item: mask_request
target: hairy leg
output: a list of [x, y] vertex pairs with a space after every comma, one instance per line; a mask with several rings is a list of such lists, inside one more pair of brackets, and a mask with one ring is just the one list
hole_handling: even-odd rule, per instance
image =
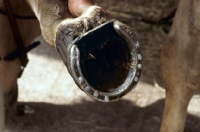
[[194, 94], [197, 92], [200, 87], [200, 62], [199, 64], [200, 56], [200, 46], [199, 48], [200, 37], [199, 39], [200, 31], [199, 21], [200, 15], [198, 12], [199, 11], [200, 1], [189, 1], [181, 0], [179, 4], [177, 12], [172, 26], [167, 40], [163, 45], [161, 56], [161, 65], [163, 80], [166, 90], [166, 96], [165, 105], [162, 123], [161, 128], [161, 132], [182, 132], [184, 129], [185, 122], [187, 114], [187, 109], [189, 102]]
[[70, 1], [64, 0], [56, 0], [52, 1], [46, 0], [39, 1], [41, 0], [27, 0], [28, 4], [29, 3], [38, 19], [40, 23], [40, 28], [41, 26], [42, 33], [45, 39], [50, 45], [55, 47], [55, 39], [56, 33], [62, 21], [66, 20], [67, 19], [76, 17], [80, 16], [83, 12], [93, 5], [93, 1], [91, 0], [68, 0]]
[[[18, 76], [21, 71], [21, 64], [18, 58], [12, 61], [0, 61], [0, 72], [1, 84], [4, 97], [4, 103], [6, 107], [7, 111], [9, 109], [15, 108], [15, 105], [17, 101], [18, 91], [18, 87], [17, 82]], [[7, 16], [0, 14], [0, 23], [2, 24], [0, 30], [0, 37], [4, 39], [0, 39], [0, 57], [4, 57], [13, 52], [17, 49], [14, 38], [13, 37], [12, 31], [9, 24]], [[26, 47], [30, 44], [33, 39], [40, 34], [40, 30], [39, 28], [38, 21], [36, 20], [16, 19], [17, 21], [21, 36]], [[19, 14], [23, 16], [28, 15], [32, 16], [33, 15], [34, 15], [26, 1], [22, 0], [10, 0], [10, 3], [15, 14]], [[2, 8], [4, 8], [4, 7], [3, 3], [0, 3]]]

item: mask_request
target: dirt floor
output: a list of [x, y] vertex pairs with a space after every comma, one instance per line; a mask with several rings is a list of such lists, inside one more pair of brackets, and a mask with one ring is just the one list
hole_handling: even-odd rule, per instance
[[[144, 68], [142, 73], [142, 77], [137, 87], [131, 92], [118, 101], [109, 103], [104, 103], [98, 102], [90, 98], [75, 85], [67, 70], [55, 50], [51, 47], [47, 45], [41, 37], [37, 38], [42, 41], [42, 44], [28, 54], [30, 61], [23, 75], [19, 80], [19, 104], [26, 105], [34, 109], [35, 113], [21, 116], [6, 115], [6, 132], [159, 132], [164, 104], [164, 99], [165, 95], [164, 91], [156, 87], [155, 84], [162, 86], [162, 83], [160, 75], [159, 58], [163, 40], [165, 39], [170, 28], [172, 20], [170, 16], [171, 16], [176, 8], [178, 2], [173, 0], [118, 0], [95, 0], [96, 4], [101, 6], [108, 10], [115, 18], [127, 24], [134, 30], [137, 35], [142, 47], [144, 59]], [[188, 110], [188, 115], [185, 128], [185, 132], [198, 132], [200, 129], [200, 111], [199, 106], [200, 102], [200, 98], [196, 97], [190, 103]]]

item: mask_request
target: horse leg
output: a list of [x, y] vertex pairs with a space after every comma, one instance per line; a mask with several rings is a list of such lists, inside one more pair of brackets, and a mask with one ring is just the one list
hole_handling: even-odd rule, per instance
[[[61, 32], [59, 28], [59, 27], [63, 26], [63, 28], [66, 28], [70, 26], [68, 25], [73, 25], [69, 28], [73, 28], [73, 32], [77, 35], [80, 35], [83, 31], [87, 30], [88, 26], [93, 26], [88, 24], [90, 22], [87, 22], [78, 18], [74, 19], [69, 19], [71, 18], [80, 16], [85, 14], [86, 17], [94, 17], [95, 19], [96, 12], [92, 9], [97, 8], [100, 10], [100, 7], [92, 6], [93, 3], [92, 0], [78, 0], [74, 1], [70, 0], [66, 1], [58, 0], [51, 1], [45, 0], [41, 1], [37, 0], [27, 0], [28, 4], [29, 3], [37, 17], [40, 23], [42, 34], [47, 42], [52, 46], [56, 47], [56, 43], [55, 41], [57, 32]], [[93, 22], [96, 24], [98, 24], [102, 22], [101, 20]], [[84, 27], [75, 27], [78, 26], [83, 23]], [[67, 7], [71, 5], [73, 7]], [[77, 28], [82, 28], [81, 30]], [[74, 16], [71, 15], [73, 14]]]
[[[2, 85], [4, 96], [4, 101], [5, 107], [7, 110], [11, 110], [11, 107], [15, 108], [14, 104], [16, 104], [18, 92], [17, 79], [21, 69], [21, 65], [19, 59], [17, 59], [13, 61], [7, 61], [9, 62], [4, 61], [0, 61], [0, 74]], [[1, 28], [0, 33], [1, 38], [3, 38], [5, 39], [0, 42], [0, 56], [4, 57], [5, 56], [14, 51], [15, 51], [16, 48], [15, 43], [12, 37], [12, 33], [7, 21], [5, 18], [4, 19], [0, 18], [2, 24], [3, 23], [5, 29], [6, 27], [6, 30]], [[0, 17], [6, 17], [4, 16], [0, 16]]]
[[[18, 93], [18, 89], [17, 80], [21, 71], [21, 63], [17, 57], [15, 60], [11, 61], [0, 61], [0, 76], [2, 84], [2, 89], [4, 96], [4, 100], [5, 108], [9, 111], [14, 112], [12, 111], [17, 112], [16, 105]], [[15, 41], [13, 37], [12, 31], [9, 24], [7, 16], [0, 14], [0, 21], [1, 25], [0, 30], [0, 37], [4, 39], [0, 39], [0, 57], [4, 57], [11, 53], [17, 49]], [[29, 45], [33, 38], [39, 35], [40, 33], [39, 25], [37, 20], [16, 19], [17, 21], [21, 36], [26, 47]], [[28, 5], [26, 1], [22, 0], [10, 0], [10, 3], [15, 14], [19, 14], [23, 16], [28, 15], [34, 15], [31, 9]], [[1, 5], [2, 9], [5, 10], [3, 5]], [[2, 1], [0, 4], [3, 4]]]
[[162, 123], [161, 128], [161, 132], [182, 132], [184, 129], [185, 122], [187, 114], [187, 109], [189, 102], [194, 94], [197, 92], [200, 87], [200, 54], [200, 37], [199, 39], [200, 31], [199, 22], [200, 18], [199, 9], [200, 5], [200, 1], [189, 1], [181, 0], [179, 4], [175, 18], [168, 37], [163, 46], [161, 56], [161, 65], [163, 80], [166, 90], [166, 96], [165, 105]]

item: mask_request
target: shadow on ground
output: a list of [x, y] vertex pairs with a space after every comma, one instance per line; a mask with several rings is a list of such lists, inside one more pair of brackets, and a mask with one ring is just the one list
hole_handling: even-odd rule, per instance
[[[97, 102], [83, 101], [77, 104], [63, 105], [59, 105], [44, 103], [36, 103], [28, 102], [19, 104], [25, 104], [35, 109], [35, 113], [31, 115], [17, 116], [13, 116], [11, 117], [7, 115], [6, 120], [8, 131], [23, 132], [85, 132], [155, 132], [159, 131], [161, 119], [162, 112], [164, 104], [164, 100], [162, 99], [154, 103], [149, 106], [142, 108], [136, 106], [133, 102], [126, 100], [121, 100], [117, 102], [105, 103]], [[185, 132], [195, 132], [199, 131], [200, 123], [200, 119], [192, 115], [188, 115], [186, 125]]]

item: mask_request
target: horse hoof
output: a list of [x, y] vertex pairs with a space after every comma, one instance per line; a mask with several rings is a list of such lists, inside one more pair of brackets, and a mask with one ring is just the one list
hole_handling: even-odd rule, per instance
[[34, 114], [35, 112], [32, 108], [26, 105], [19, 105], [17, 108], [17, 115], [21, 115], [19, 116], [23, 115]]
[[[91, 12], [89, 18], [85, 15], [73, 20], [65, 21], [58, 29], [56, 37], [56, 48], [68, 70], [78, 87], [91, 97], [99, 101], [106, 102], [120, 98], [126, 94], [134, 88], [138, 82], [141, 74], [142, 66], [142, 56], [139, 43], [136, 38], [136, 36], [130, 28], [126, 25], [116, 20], [109, 17], [107, 13], [98, 8], [94, 8], [92, 14]], [[97, 21], [97, 18], [101, 20]]]

